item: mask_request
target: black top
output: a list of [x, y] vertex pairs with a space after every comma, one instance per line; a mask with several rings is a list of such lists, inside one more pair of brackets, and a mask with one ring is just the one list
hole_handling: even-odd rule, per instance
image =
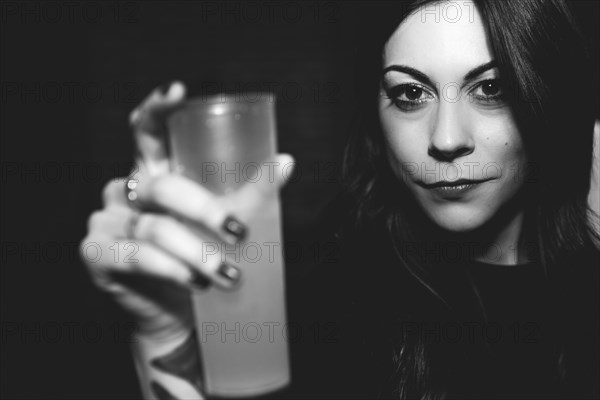
[[471, 335], [467, 340], [469, 346], [479, 346], [483, 349], [481, 359], [473, 373], [470, 387], [454, 389], [457, 393], [474, 394], [487, 397], [550, 398], [557, 393], [557, 370], [554, 345], [555, 340], [550, 303], [550, 292], [544, 278], [544, 272], [539, 264], [531, 263], [510, 266], [496, 265], [479, 262], [469, 262], [467, 268], [473, 278], [474, 285], [481, 298], [485, 315], [480, 329], [463, 329], [462, 334]]
[[[322, 262], [317, 263], [301, 276], [288, 277], [288, 318], [292, 368], [292, 385], [286, 390], [272, 394], [276, 398], [397, 398], [394, 354], [399, 350], [398, 329], [408, 332], [408, 339], [424, 332], [436, 365], [430, 374], [442, 384], [449, 398], [591, 398], [598, 395], [598, 320], [597, 307], [591, 307], [592, 313], [580, 311], [572, 313], [572, 324], [566, 330], [589, 357], [583, 360], [575, 356], [567, 357], [573, 373], [568, 385], [561, 383], [558, 361], [558, 333], [560, 329], [553, 295], [540, 264], [532, 263], [510, 266], [497, 265], [474, 261], [458, 263], [447, 262], [441, 277], [454, 292], [444, 294], [454, 297], [458, 304], [478, 304], [472, 313], [456, 314], [446, 313], [419, 282], [396, 263], [384, 236], [375, 232], [361, 232], [355, 235], [323, 234], [320, 239], [331, 250]], [[587, 303], [597, 298], [598, 280], [581, 289]], [[430, 310], [425, 319], [420, 310]]]

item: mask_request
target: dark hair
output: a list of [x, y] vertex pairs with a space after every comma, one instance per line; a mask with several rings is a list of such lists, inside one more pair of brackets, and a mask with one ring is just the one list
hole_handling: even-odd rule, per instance
[[[592, 213], [587, 204], [592, 165], [595, 90], [583, 90], [564, 77], [589, 76], [593, 73], [583, 37], [565, 2], [561, 0], [480, 1], [474, 2], [482, 17], [504, 85], [509, 87], [508, 100], [520, 130], [531, 165], [524, 195], [520, 200], [525, 202], [534, 259], [543, 265], [547, 278], [554, 290], [556, 315], [561, 323], [556, 325], [568, 328], [572, 310], [593, 307], [572, 294], [580, 290], [597, 290], [597, 282], [588, 282], [598, 265], [590, 265], [589, 260], [597, 259], [596, 246], [600, 241], [589, 220]], [[443, 241], [442, 236], [430, 236], [436, 229], [420, 212], [401, 180], [396, 178], [386, 158], [377, 107], [383, 47], [400, 23], [412, 12], [427, 4], [440, 1], [418, 0], [411, 2], [387, 2], [375, 5], [363, 15], [366, 27], [360, 31], [356, 81], [358, 98], [362, 101], [357, 129], [350, 139], [345, 152], [343, 172], [347, 187], [353, 198], [357, 228], [381, 229], [386, 233], [390, 245], [397, 250], [402, 243], [416, 243], [436, 237]], [[436, 369], [436, 350], [419, 338], [411, 338], [400, 332], [399, 344], [394, 353], [396, 366], [395, 389], [398, 397], [442, 398], [446, 389]], [[396, 251], [397, 262], [444, 307], [453, 310], [460, 308], [446, 289], [438, 283], [439, 270], [434, 263], [401, 251]], [[565, 344], [571, 342], [567, 328], [559, 333], [559, 348], [556, 359], [557, 370], [563, 381], [569, 382], [577, 363]]]

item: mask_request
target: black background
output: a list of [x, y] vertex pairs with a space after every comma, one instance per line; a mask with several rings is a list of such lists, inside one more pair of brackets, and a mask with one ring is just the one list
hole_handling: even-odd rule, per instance
[[[177, 78], [189, 84], [192, 94], [216, 87], [234, 91], [272, 88], [278, 97], [278, 138], [280, 151], [292, 153], [299, 163], [296, 178], [282, 192], [285, 239], [302, 240], [317, 227], [325, 206], [339, 189], [337, 175], [343, 144], [352, 125], [357, 103], [353, 91], [355, 46], [363, 4], [356, 2], [254, 2], [254, 6], [235, 2], [70, 2], [3, 1], [1, 12], [1, 223], [1, 394], [3, 398], [124, 398], [138, 395], [137, 381], [128, 349], [128, 323], [108, 299], [94, 289], [79, 258], [78, 246], [85, 234], [88, 214], [101, 207], [100, 189], [110, 179], [129, 173], [133, 143], [126, 122], [129, 111], [154, 87]], [[598, 4], [592, 0], [574, 3], [594, 50], [598, 47]], [[585, 90], [597, 90], [597, 82], [590, 77], [564, 77]], [[308, 252], [287, 267], [291, 274], [311, 262]]]

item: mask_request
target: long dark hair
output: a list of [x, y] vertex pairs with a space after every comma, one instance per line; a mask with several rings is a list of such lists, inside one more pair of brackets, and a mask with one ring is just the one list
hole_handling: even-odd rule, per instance
[[[593, 127], [595, 116], [595, 91], [582, 89], [569, 78], [576, 76], [591, 76], [590, 62], [584, 39], [565, 2], [561, 0], [481, 1], [475, 2], [484, 22], [495, 59], [504, 85], [509, 87], [508, 100], [522, 135], [531, 166], [522, 200], [525, 205], [533, 259], [543, 266], [547, 279], [554, 291], [555, 307], [559, 327], [567, 327], [581, 313], [572, 311], [593, 307], [586, 296], [572, 296], [578, 291], [597, 290], [597, 282], [588, 282], [598, 267], [588, 262], [597, 258], [598, 236], [590, 223], [592, 213], [587, 203], [592, 165]], [[428, 223], [401, 180], [396, 178], [387, 161], [377, 109], [383, 46], [404, 18], [422, 6], [439, 1], [418, 0], [411, 2], [387, 2], [375, 5], [364, 13], [365, 27], [358, 35], [357, 92], [361, 105], [358, 128], [349, 141], [346, 149], [343, 169], [345, 181], [354, 201], [356, 228], [381, 230], [395, 252], [396, 262], [445, 309], [453, 311], [461, 308], [439, 278], [440, 272], [435, 263], [425, 259], [418, 253], [402, 251], [403, 243], [419, 243], [436, 238], [443, 242], [432, 223]], [[395, 394], [400, 397], [442, 398], [446, 390], [442, 375], [438, 374], [436, 350], [419, 338], [410, 337], [400, 331], [397, 345], [393, 350], [395, 369], [393, 382]], [[567, 328], [558, 332], [556, 360], [557, 375], [568, 384], [576, 375], [576, 356], [569, 352], [567, 344], [573, 342]]]

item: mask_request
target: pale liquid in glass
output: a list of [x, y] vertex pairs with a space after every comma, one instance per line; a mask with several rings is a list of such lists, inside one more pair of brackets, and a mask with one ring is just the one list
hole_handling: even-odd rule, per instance
[[[236, 205], [236, 215], [249, 229], [247, 238], [238, 245], [227, 245], [204, 234], [199, 233], [208, 243], [204, 250], [210, 254], [220, 249], [228, 262], [240, 268], [242, 275], [241, 285], [236, 290], [226, 291], [212, 286], [204, 291], [197, 291], [192, 294], [195, 321], [201, 355], [206, 394], [229, 397], [258, 395], [282, 388], [290, 382], [285, 306], [284, 270], [280, 224], [280, 205], [277, 191], [272, 190], [259, 201], [249, 201]], [[171, 145], [171, 160], [173, 169], [198, 182], [218, 195], [224, 196], [242, 185], [272, 182], [274, 175], [273, 165], [263, 164], [276, 154], [276, 143], [273, 99], [262, 93], [263, 99], [253, 102], [239, 102], [219, 96], [215, 99], [194, 101], [170, 117], [168, 123]]]

